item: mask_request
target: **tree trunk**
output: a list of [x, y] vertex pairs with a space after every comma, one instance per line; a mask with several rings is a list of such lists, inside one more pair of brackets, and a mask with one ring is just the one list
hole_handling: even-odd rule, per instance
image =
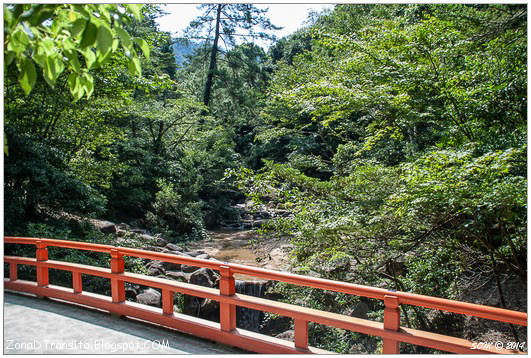
[[218, 4], [217, 8], [216, 27], [215, 31], [215, 35], [210, 58], [209, 68], [205, 85], [203, 100], [204, 105], [208, 107], [210, 100], [214, 74], [216, 68], [216, 64], [218, 48], [218, 43], [220, 32], [219, 30], [220, 26], [220, 17], [223, 4]]

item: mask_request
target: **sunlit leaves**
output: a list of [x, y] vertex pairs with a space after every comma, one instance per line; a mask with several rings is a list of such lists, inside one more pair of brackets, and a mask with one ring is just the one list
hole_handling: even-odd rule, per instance
[[32, 61], [28, 58], [24, 58], [21, 63], [19, 61], [20, 69], [19, 78], [19, 82], [26, 95], [30, 93], [32, 88], [35, 83], [36, 79], [36, 72], [35, 67]]
[[[132, 14], [137, 20], [141, 19], [142, 4], [110, 5], [80, 5], [76, 4], [44, 5], [17, 5], [4, 5], [4, 26], [6, 30], [6, 39], [4, 47], [5, 67], [15, 61], [20, 72], [19, 81], [25, 93], [29, 94], [35, 82], [35, 75], [39, 70], [35, 64], [39, 67], [47, 83], [53, 87], [59, 76], [65, 70], [70, 73], [68, 82], [70, 91], [76, 100], [85, 95], [89, 98], [93, 91], [93, 78], [88, 70], [100, 67], [108, 61], [112, 53], [117, 51], [120, 43], [128, 51], [130, 72], [137, 76], [141, 76], [141, 66], [130, 37], [123, 27], [131, 22], [128, 12]], [[134, 39], [147, 59], [150, 51], [148, 43], [142, 39]], [[83, 56], [84, 61], [80, 61], [79, 54]], [[74, 81], [73, 76], [79, 77]]]
[[149, 60], [150, 50], [148, 43], [143, 39], [141, 38], [135, 38], [134, 40], [136, 44], [140, 47], [144, 55]]
[[129, 59], [128, 66], [130, 72], [134, 75], [140, 76], [141, 74], [141, 67], [140, 62], [138, 59], [138, 58], [133, 57]]

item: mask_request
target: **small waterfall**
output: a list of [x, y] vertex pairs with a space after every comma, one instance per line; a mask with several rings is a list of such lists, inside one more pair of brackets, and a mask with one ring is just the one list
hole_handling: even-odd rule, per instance
[[[264, 317], [264, 312], [237, 306], [236, 311], [237, 327], [256, 332], [259, 332], [260, 325]], [[251, 296], [260, 297], [264, 297], [268, 285], [268, 281], [248, 281], [236, 280], [235, 283], [236, 292], [239, 293]]]

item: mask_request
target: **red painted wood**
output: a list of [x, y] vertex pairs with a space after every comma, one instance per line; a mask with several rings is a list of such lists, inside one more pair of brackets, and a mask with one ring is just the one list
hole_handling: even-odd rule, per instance
[[295, 347], [305, 349], [308, 347], [308, 321], [307, 321], [300, 319], [295, 319], [294, 322], [295, 345]]
[[73, 290], [74, 293], [81, 293], [82, 291], [82, 273], [80, 272], [72, 272]]
[[163, 314], [168, 315], [172, 315], [174, 311], [173, 297], [173, 293], [171, 290], [167, 289], [162, 289], [162, 306]]
[[226, 345], [239, 347], [245, 350], [269, 354], [288, 354], [292, 353], [309, 354], [332, 354], [334, 353], [312, 347], [305, 350], [295, 348], [292, 342], [240, 329], [236, 329], [229, 333], [221, 330], [219, 323], [185, 315], [175, 313], [171, 316], [164, 316], [161, 309], [132, 302], [113, 303], [110, 297], [87, 292], [78, 295], [74, 294], [64, 287], [52, 285], [45, 287], [39, 287], [33, 282], [19, 280], [11, 283], [4, 280], [5, 289], [22, 292], [27, 292], [37, 295], [43, 295], [108, 311], [118, 315], [136, 318], [175, 329], [179, 331], [193, 335], [197, 337], [219, 342]]
[[[112, 299], [114, 303], [117, 303], [125, 301], [125, 282], [122, 280], [117, 278], [117, 275], [113, 275], [111, 279], [111, 285]], [[119, 274], [124, 272], [124, 260], [122, 254], [116, 249], [111, 249], [111, 272], [114, 274]]]
[[[220, 304], [220, 318], [221, 330], [226, 332], [230, 332], [236, 328], [236, 305], [222, 302]], [[221, 276], [220, 281], [220, 295], [225, 296], [233, 296], [235, 293], [235, 280], [230, 268], [231, 267], [225, 266], [220, 266], [220, 272]]]
[[17, 264], [15, 263], [10, 263], [9, 269], [9, 273], [10, 281], [16, 281], [17, 279]]
[[48, 268], [39, 263], [48, 260], [48, 252], [46, 244], [42, 240], [38, 240], [35, 242], [36, 246], [36, 256], [37, 266], [36, 270], [37, 278], [37, 282], [39, 286], [45, 286], [49, 284], [49, 273]]
[[[384, 310], [384, 329], [389, 330], [396, 331], [400, 331], [400, 320], [399, 301], [396, 296], [385, 295], [384, 298], [385, 309]], [[399, 341], [387, 338], [383, 338], [383, 354], [400, 354], [400, 343]]]
[[[117, 314], [139, 318], [209, 339], [261, 353], [321, 353], [325, 352], [307, 346], [308, 326], [309, 321], [371, 335], [381, 336], [384, 340], [384, 353], [399, 353], [399, 341], [457, 353], [519, 353], [514, 351], [498, 350], [493, 347], [472, 350], [473, 342], [462, 339], [400, 327], [399, 304], [410, 304], [523, 325], [527, 326], [527, 314], [520, 312], [420, 295], [309, 277], [251, 267], [133, 249], [61, 240], [5, 237], [4, 242], [37, 245], [36, 258], [4, 256], [4, 261], [10, 264], [10, 279], [4, 279], [4, 288], [45, 296], [53, 297], [104, 309]], [[382, 299], [386, 305], [384, 323], [375, 322], [337, 314], [235, 293], [234, 272], [306, 286]], [[154, 259], [216, 269], [221, 273], [220, 290], [164, 279], [124, 272], [124, 255]], [[242, 330], [236, 328], [236, 314], [235, 309], [237, 305], [287, 316], [295, 319], [295, 344], [277, 339]], [[220, 301], [220, 324], [175, 314], [173, 310], [173, 291]], [[47, 246], [55, 246], [111, 253], [111, 269], [49, 260]], [[125, 281], [163, 289], [163, 310], [125, 301]], [[81, 280], [82, 274], [111, 278], [112, 298], [93, 294], [82, 291]], [[73, 290], [48, 284], [48, 268], [71, 271], [73, 275]], [[16, 279], [16, 270], [11, 269], [20, 264], [37, 266], [37, 283], [32, 283]]]

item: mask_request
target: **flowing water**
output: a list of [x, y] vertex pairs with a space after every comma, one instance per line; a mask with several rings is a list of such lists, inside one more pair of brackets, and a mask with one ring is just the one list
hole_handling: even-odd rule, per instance
[[[250, 240], [257, 239], [251, 230], [221, 230], [209, 232], [210, 239], [194, 242], [188, 245], [188, 249], [199, 250], [203, 250], [211, 256], [221, 261], [265, 268], [275, 270], [284, 270], [287, 266], [287, 255], [285, 251], [286, 245], [268, 250], [267, 255], [261, 254], [256, 254], [261, 250], [254, 250]], [[269, 282], [256, 277], [240, 274], [234, 274], [235, 278], [236, 292], [241, 294], [259, 297], [264, 297]], [[257, 332], [260, 331], [260, 325], [264, 317], [264, 312], [241, 307], [237, 307], [237, 327]], [[259, 240], [254, 245], [260, 245]]]

